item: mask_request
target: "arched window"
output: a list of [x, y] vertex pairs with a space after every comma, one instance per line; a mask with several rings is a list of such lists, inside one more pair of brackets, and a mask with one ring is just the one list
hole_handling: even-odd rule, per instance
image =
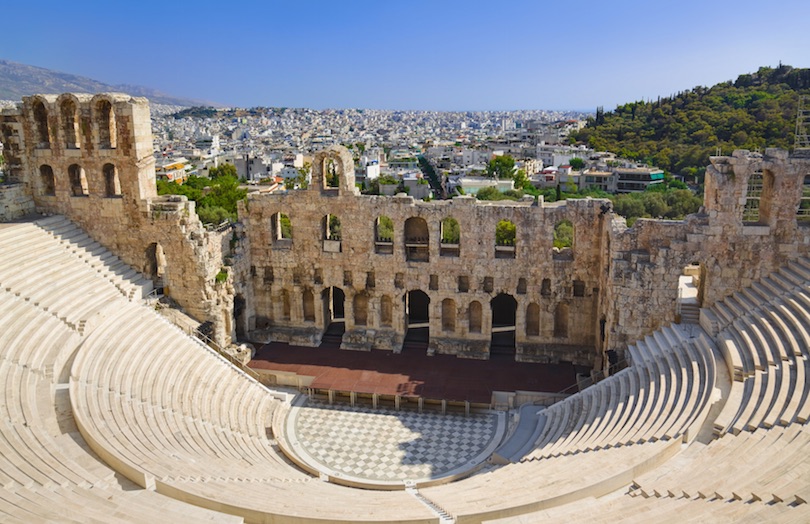
[[390, 296], [385, 295], [381, 297], [380, 306], [380, 321], [381, 325], [387, 327], [392, 325], [393, 313], [393, 302]]
[[424, 262], [429, 261], [429, 232], [427, 223], [422, 217], [411, 217], [406, 220], [404, 227], [404, 237], [406, 252], [406, 259], [410, 261], [419, 261]]
[[103, 173], [105, 184], [105, 193], [107, 197], [117, 197], [121, 196], [121, 188], [117, 168], [112, 164], [108, 163], [103, 166]]
[[115, 114], [112, 106], [110, 102], [106, 100], [101, 100], [97, 106], [97, 118], [99, 133], [99, 147], [102, 149], [113, 149], [117, 147], [116, 125]]
[[562, 303], [557, 306], [554, 318], [554, 336], [562, 338], [568, 337], [569, 311], [569, 305]]
[[526, 315], [526, 336], [539, 336], [540, 332], [540, 308], [538, 304], [534, 303], [530, 303], [527, 308]]
[[354, 296], [353, 303], [354, 321], [355, 325], [364, 326], [367, 324], [368, 314], [368, 298], [363, 292]]
[[394, 228], [393, 221], [388, 217], [383, 215], [378, 217], [375, 222], [375, 252], [378, 254], [393, 254]]
[[440, 256], [459, 257], [460, 239], [460, 229], [458, 221], [451, 217], [446, 217], [441, 222], [441, 231]]
[[304, 321], [313, 322], [315, 321], [315, 314], [314, 297], [313, 292], [309, 289], [305, 289], [302, 294], [303, 310], [303, 315]]
[[468, 313], [469, 333], [481, 333], [482, 323], [482, 307], [481, 303], [477, 301], [472, 301], [469, 306]]
[[48, 196], [55, 196], [55, 182], [53, 170], [50, 165], [41, 165], [40, 168], [40, 175], [42, 191], [42, 194]]
[[65, 139], [65, 149], [79, 149], [80, 147], [78, 137], [78, 116], [75, 102], [70, 99], [64, 99], [61, 105], [61, 115]]
[[456, 305], [454, 299], [447, 298], [442, 301], [442, 330], [446, 332], [454, 332], [456, 327]]
[[516, 232], [516, 227], [514, 223], [506, 219], [502, 219], [496, 224], [495, 247], [495, 258], [515, 258]]
[[328, 157], [323, 160], [323, 168], [324, 184], [326, 188], [339, 188], [340, 184], [340, 177], [341, 171], [336, 160]]
[[50, 136], [47, 110], [41, 100], [36, 100], [33, 105], [33, 113], [35, 128], [35, 132], [37, 143], [37, 148], [44, 149], [50, 149]]
[[68, 172], [72, 196], [76, 197], [81, 196], [89, 196], [89, 191], [87, 181], [84, 169], [77, 164], [73, 164], [68, 167]]

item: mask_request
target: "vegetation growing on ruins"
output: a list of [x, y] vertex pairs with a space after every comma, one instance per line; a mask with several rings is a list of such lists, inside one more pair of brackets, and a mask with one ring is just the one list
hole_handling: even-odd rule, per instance
[[496, 244], [500, 246], [514, 246], [516, 237], [516, 225], [509, 220], [503, 219], [498, 222], [496, 226]]
[[204, 224], [217, 224], [227, 221], [236, 221], [237, 217], [236, 207], [238, 201], [245, 198], [247, 191], [239, 188], [239, 180], [237, 176], [235, 167], [231, 164], [224, 164], [209, 170], [209, 178], [190, 176], [184, 184], [178, 184], [171, 182], [158, 180], [157, 184], [158, 194], [162, 195], [171, 194], [184, 195], [196, 203], [197, 214]]
[[545, 202], [554, 202], [560, 200], [589, 197], [610, 199], [613, 203], [614, 211], [627, 219], [628, 225], [632, 225], [637, 218], [660, 218], [678, 220], [698, 211], [703, 202], [702, 195], [696, 195], [682, 183], [667, 176], [665, 184], [651, 186], [646, 192], [612, 195], [597, 189], [576, 190], [575, 186], [564, 190], [560, 187], [554, 188], [537, 189], [529, 183], [525, 184], [522, 190], [511, 190], [501, 193], [495, 188], [484, 188], [478, 191], [476, 197], [480, 200], [519, 200], [525, 193], [536, 196], [542, 195]]
[[553, 237], [553, 247], [562, 249], [565, 248], [569, 248], [573, 246], [573, 242], [574, 230], [573, 225], [570, 220], [563, 220], [555, 226]]
[[734, 82], [727, 81], [709, 88], [700, 86], [671, 96], [651, 101], [640, 101], [620, 105], [613, 111], [605, 112], [601, 107], [585, 128], [571, 137], [578, 142], [585, 143], [597, 150], [614, 152], [623, 157], [655, 165], [671, 172], [700, 180], [711, 155], [715, 155], [718, 149], [725, 155], [736, 149], [763, 150], [767, 147], [789, 148], [792, 144], [799, 93], [810, 94], [810, 69], [797, 69], [781, 64], [776, 68], [762, 67], [756, 73], [740, 75]]

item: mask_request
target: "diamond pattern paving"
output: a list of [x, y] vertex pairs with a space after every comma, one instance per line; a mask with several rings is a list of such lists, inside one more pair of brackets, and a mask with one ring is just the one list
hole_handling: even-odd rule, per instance
[[398, 481], [436, 477], [464, 465], [483, 451], [496, 434], [497, 418], [494, 414], [472, 414], [468, 416], [461, 414], [420, 413], [412, 411], [398, 411], [361, 406], [329, 405], [324, 402], [310, 400], [306, 406], [300, 408], [296, 421], [296, 432], [301, 446], [320, 464], [343, 474], [370, 480]]

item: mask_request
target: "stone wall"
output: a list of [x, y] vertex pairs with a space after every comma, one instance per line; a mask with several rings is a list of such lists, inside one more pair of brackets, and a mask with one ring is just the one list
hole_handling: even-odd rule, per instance
[[[604, 227], [606, 201], [589, 199], [549, 205], [529, 199], [521, 202], [490, 203], [463, 196], [448, 201], [422, 202], [405, 195], [392, 197], [358, 195], [352, 186], [343, 183], [339, 188], [328, 188], [319, 183], [317, 173], [309, 190], [250, 195], [240, 211], [246, 237], [250, 237], [250, 265], [239, 278], [252, 283], [248, 308], [249, 323], [255, 336], [316, 346], [331, 319], [328, 300], [325, 308], [323, 296], [333, 287], [344, 293], [345, 325], [343, 348], [360, 349], [380, 348], [399, 351], [408, 327], [406, 304], [410, 292], [423, 292], [429, 299], [430, 347], [437, 352], [486, 359], [492, 334], [492, 301], [502, 294], [514, 302], [516, 359], [527, 361], [556, 361], [570, 358], [589, 365], [593, 363], [598, 329], [597, 312], [600, 273], [605, 264], [599, 231]], [[553, 250], [553, 227], [564, 220], [571, 220], [575, 231], [574, 248], [560, 252]], [[459, 244], [449, 247], [441, 245], [441, 221], [448, 216], [457, 220], [460, 230]], [[496, 247], [496, 224], [505, 219], [516, 225], [516, 245]], [[376, 242], [375, 227], [380, 216], [388, 217], [394, 225], [392, 242]], [[337, 216], [341, 224], [340, 241], [327, 238], [326, 215]], [[293, 238], [280, 238], [278, 227], [281, 213], [289, 217]], [[408, 238], [410, 223], [417, 222], [425, 229], [415, 238]], [[563, 307], [567, 312], [555, 329], [555, 315]], [[470, 325], [471, 309], [480, 309], [480, 318]], [[527, 329], [527, 312], [535, 317], [534, 329]]]
[[232, 329], [229, 325], [232, 312], [232, 300], [228, 291], [215, 281], [223, 265], [222, 234], [207, 232], [195, 213], [194, 204], [183, 197], [157, 197], [150, 115], [147, 99], [113, 93], [94, 95], [76, 94], [40, 95], [24, 98], [19, 109], [3, 111], [0, 140], [6, 145], [10, 162], [10, 178], [21, 183], [26, 193], [30, 194], [36, 210], [42, 213], [65, 215], [80, 225], [86, 232], [129, 264], [164, 284], [166, 292], [190, 315], [201, 322], [213, 322], [216, 341], [230, 343]]
[[[403, 194], [392, 197], [360, 195], [355, 186], [352, 156], [339, 145], [318, 153], [313, 164], [313, 180], [308, 190], [250, 195], [239, 208], [240, 223], [222, 232], [207, 231], [185, 197], [157, 197], [148, 101], [120, 94], [86, 95], [28, 96], [18, 108], [0, 113], [0, 139], [4, 143], [10, 184], [0, 187], [1, 218], [7, 220], [31, 211], [65, 214], [125, 261], [163, 283], [167, 292], [194, 318], [213, 323], [216, 340], [224, 345], [234, 337], [318, 345], [331, 322], [344, 322], [343, 349], [401, 351], [410, 329], [428, 329], [430, 350], [470, 358], [489, 358], [491, 344], [521, 361], [550, 362], [566, 360], [602, 368], [606, 350], [623, 351], [628, 344], [677, 319], [678, 279], [687, 265], [698, 264], [701, 305], [708, 306], [810, 250], [810, 217], [799, 212], [801, 202], [810, 211], [810, 160], [770, 148], [763, 154], [737, 151], [730, 157], [713, 157], [707, 170], [704, 208], [682, 221], [640, 219], [631, 227], [613, 213], [608, 200], [582, 199], [550, 204], [528, 198], [518, 202], [483, 202], [469, 196], [425, 203]], [[554, 228], [567, 221], [574, 229], [572, 248], [554, 249]], [[497, 241], [496, 229], [502, 220], [515, 226], [515, 241]], [[458, 224], [459, 239], [443, 239], [443, 221], [451, 216]], [[381, 216], [393, 227], [381, 237]]]
[[34, 203], [32, 198], [25, 190], [23, 184], [0, 184], [0, 222], [14, 220], [34, 212]]
[[[398, 351], [408, 331], [408, 299], [414, 291], [428, 296], [429, 347], [437, 352], [486, 359], [493, 332], [494, 308], [503, 306], [499, 296], [515, 300], [515, 359], [540, 362], [566, 360], [602, 367], [604, 350], [619, 350], [677, 318], [678, 280], [687, 265], [698, 264], [701, 277], [700, 297], [705, 307], [776, 269], [790, 259], [808, 252], [810, 227], [796, 212], [810, 171], [807, 159], [790, 158], [785, 151], [769, 150], [763, 155], [738, 150], [732, 157], [714, 157], [707, 171], [706, 202], [700, 212], [681, 221], [640, 219], [629, 229], [623, 218], [614, 215], [607, 200], [587, 199], [548, 204], [530, 199], [520, 202], [482, 202], [466, 196], [447, 201], [421, 202], [402, 194], [394, 197], [359, 196], [347, 182], [331, 189], [318, 179], [307, 191], [251, 195], [241, 210], [244, 236], [249, 238], [248, 260], [238, 274], [248, 299], [245, 324], [255, 336], [315, 346], [333, 317], [328, 296], [330, 288], [344, 293], [345, 333], [341, 347], [349, 349], [383, 348]], [[517, 236], [512, 255], [495, 245], [495, 227], [502, 218], [516, 225]], [[553, 228], [563, 220], [571, 221], [575, 231], [573, 248], [561, 251], [553, 249]], [[450, 251], [440, 242], [443, 218], [455, 217], [461, 229], [459, 244]], [[392, 242], [375, 242], [375, 223], [383, 215], [395, 224]], [[743, 222], [743, 209], [756, 193], [762, 217], [755, 223]], [[339, 217], [342, 228], [339, 241], [328, 238], [327, 216]], [[278, 223], [282, 214], [289, 218], [293, 238], [282, 238]], [[423, 221], [422, 240], [408, 239], [411, 221]], [[748, 189], [750, 175], [764, 172], [761, 193]], [[316, 162], [320, 164], [340, 148], [333, 148]], [[481, 319], [470, 322], [479, 308]]]

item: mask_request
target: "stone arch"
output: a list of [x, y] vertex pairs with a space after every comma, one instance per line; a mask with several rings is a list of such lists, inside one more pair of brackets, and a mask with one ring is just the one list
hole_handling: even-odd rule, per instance
[[390, 327], [393, 322], [393, 303], [392, 298], [388, 295], [383, 295], [380, 300], [380, 322], [381, 326]]
[[540, 306], [536, 303], [532, 302], [527, 306], [526, 315], [526, 336], [540, 336]]
[[364, 326], [368, 324], [368, 296], [364, 293], [358, 293], [353, 298], [353, 307], [354, 323], [355, 325]]
[[60, 110], [65, 146], [66, 149], [80, 149], [79, 130], [79, 121], [76, 101], [71, 97], [64, 97], [60, 103]]
[[561, 303], [557, 305], [554, 316], [554, 337], [563, 338], [567, 338], [569, 331], [569, 305], [566, 303]]
[[454, 332], [456, 328], [456, 302], [451, 298], [447, 298], [442, 301], [442, 330], [446, 332]]
[[[309, 186], [310, 190], [329, 191], [337, 190], [339, 194], [360, 194], [355, 185], [354, 160], [348, 149], [342, 146], [337, 145], [316, 153], [312, 167], [312, 181]], [[337, 179], [337, 187], [329, 186], [329, 174], [334, 169], [334, 175]]]
[[410, 261], [429, 261], [429, 231], [427, 223], [424, 218], [418, 217], [410, 217], [405, 221], [404, 228], [404, 240], [406, 252], [406, 259]]
[[324, 289], [321, 295], [324, 309], [324, 323], [325, 327], [334, 322], [343, 322], [345, 317], [344, 309], [345, 307], [345, 293], [341, 288], [333, 286]]
[[71, 195], [75, 197], [82, 196], [89, 196], [89, 190], [86, 175], [84, 170], [79, 164], [71, 164], [68, 169], [68, 173], [71, 191]]
[[408, 325], [417, 324], [424, 324], [429, 322], [430, 316], [429, 311], [430, 297], [424, 292], [418, 289], [409, 291], [406, 296], [406, 300], [408, 320]]
[[482, 306], [480, 302], [476, 301], [472, 301], [468, 308], [468, 317], [469, 333], [481, 333], [482, 327]]
[[496, 224], [495, 237], [495, 258], [515, 258], [515, 254], [517, 231], [516, 226], [510, 219], [502, 219]]
[[101, 98], [94, 104], [95, 114], [95, 121], [98, 127], [98, 143], [100, 149], [115, 149], [117, 145], [116, 120], [115, 113], [112, 103], [105, 98]]
[[303, 315], [304, 321], [311, 322], [315, 322], [315, 312], [314, 295], [311, 289], [308, 288], [303, 291], [302, 296], [302, 303]]
[[48, 196], [55, 196], [55, 179], [53, 170], [51, 166], [46, 164], [44, 164], [39, 167], [41, 188], [42, 194]]
[[105, 197], [120, 197], [122, 194], [118, 171], [114, 164], [108, 163], [103, 166], [102, 170], [105, 186]]
[[36, 147], [42, 149], [50, 149], [50, 132], [48, 118], [48, 112], [43, 101], [39, 99], [35, 99], [33, 103], [32, 110], [34, 121], [35, 138], [37, 143]]

